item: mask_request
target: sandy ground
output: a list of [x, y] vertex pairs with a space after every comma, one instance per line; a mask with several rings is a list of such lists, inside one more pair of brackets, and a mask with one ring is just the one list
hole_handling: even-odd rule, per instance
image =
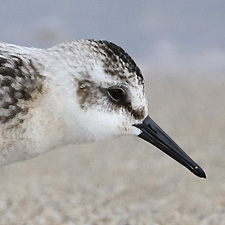
[[225, 225], [225, 105], [225, 78], [217, 76], [209, 78], [202, 76], [177, 76], [149, 75], [147, 80], [149, 104], [151, 117], [178, 142], [186, 152], [204, 168], [207, 174], [207, 180], [197, 178], [184, 168], [149, 144], [135, 137], [124, 137], [100, 143], [80, 145], [56, 150], [34, 159], [9, 166], [0, 169], [0, 225], [74, 225], [190, 225]]

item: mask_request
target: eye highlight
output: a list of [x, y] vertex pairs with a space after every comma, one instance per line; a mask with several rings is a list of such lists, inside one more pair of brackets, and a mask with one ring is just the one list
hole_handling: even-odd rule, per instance
[[125, 91], [121, 88], [109, 88], [107, 91], [107, 93], [111, 100], [114, 100], [112, 101], [119, 103], [117, 102], [122, 102], [125, 98]]

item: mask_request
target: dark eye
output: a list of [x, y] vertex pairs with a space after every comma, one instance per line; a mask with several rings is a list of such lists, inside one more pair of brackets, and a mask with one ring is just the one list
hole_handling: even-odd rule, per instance
[[125, 93], [123, 89], [121, 88], [111, 88], [107, 90], [107, 92], [109, 96], [112, 100], [116, 102], [120, 102], [124, 100], [125, 96]]

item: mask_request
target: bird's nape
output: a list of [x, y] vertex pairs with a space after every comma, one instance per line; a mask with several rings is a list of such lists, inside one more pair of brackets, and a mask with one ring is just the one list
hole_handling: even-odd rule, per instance
[[141, 124], [134, 124], [134, 126], [138, 128], [142, 131], [139, 137], [154, 145], [155, 146], [171, 157], [178, 162], [184, 166], [197, 176], [202, 178], [206, 178], [206, 175], [202, 168], [196, 163], [178, 146], [161, 128], [148, 116], [147, 116]]

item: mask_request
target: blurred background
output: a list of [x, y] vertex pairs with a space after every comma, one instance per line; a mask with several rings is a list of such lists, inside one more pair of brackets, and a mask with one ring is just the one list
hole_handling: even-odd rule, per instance
[[182, 71], [197, 70], [205, 72], [219, 72], [224, 71], [225, 67], [224, 63], [225, 59], [225, 2], [222, 0], [206, 0], [202, 1], [190, 0], [173, 0], [169, 1], [157, 0], [145, 0], [137, 1], [133, 0], [115, 1], [93, 0], [95, 1], [79, 0], [69, 0], [65, 1], [55, 0], [32, 0], [34, 1], [24, 0], [17, 1], [9, 0], [5, 1], [1, 0], [0, 26], [1, 30], [0, 35], [0, 40], [6, 42], [35, 47], [48, 47], [63, 41], [87, 38], [102, 39], [111, 40], [124, 48], [140, 63], [152, 69], [165, 71], [170, 70]]
[[50, 152], [34, 159], [14, 164], [0, 169], [0, 225], [22, 224], [65, 225], [97, 225], [181, 225], [187, 224], [214, 225], [225, 225], [225, 215], [225, 115], [225, 0], [172, 0], [168, 1], [156, 0], [92, 1], [82, 0], [32, 0], [7, 1], [0, 0], [0, 41], [34, 47], [48, 47], [64, 41], [89, 38], [110, 40], [123, 47], [135, 60], [142, 70], [146, 80], [147, 96], [149, 100], [150, 115], [188, 154], [204, 168], [207, 174], [207, 180], [199, 179], [152, 146], [134, 137], [124, 137], [99, 143], [70, 146]]

